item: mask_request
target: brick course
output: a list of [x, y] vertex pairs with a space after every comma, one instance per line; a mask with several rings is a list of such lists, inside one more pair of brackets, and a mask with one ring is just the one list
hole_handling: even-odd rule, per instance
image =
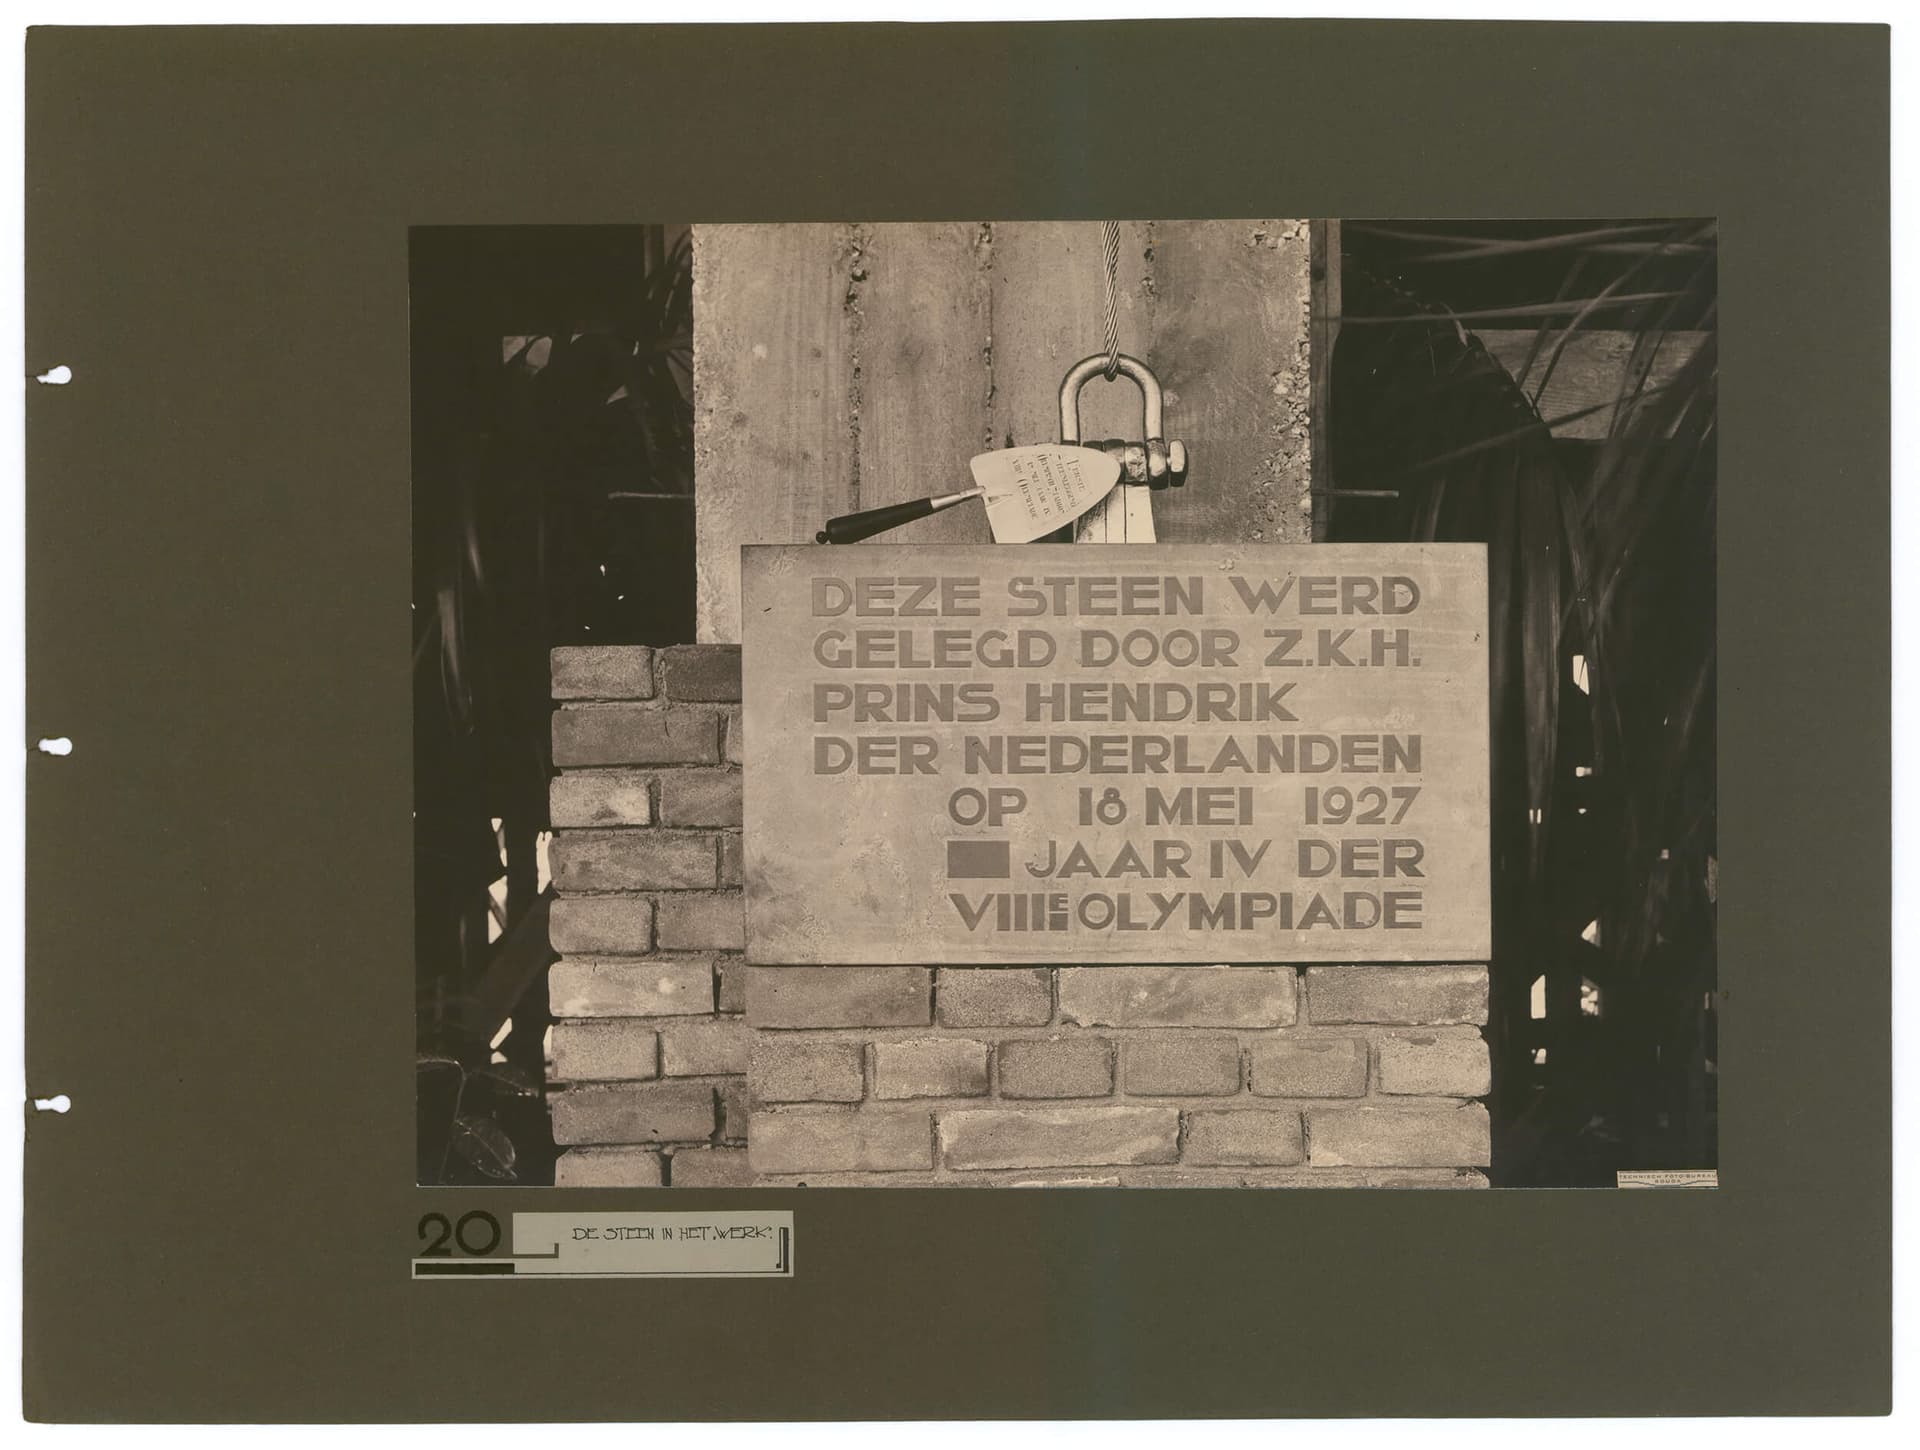
[[1238, 1037], [1209, 1034], [1182, 1034], [1129, 1041], [1123, 1049], [1124, 1088], [1127, 1093], [1151, 1096], [1234, 1094], [1241, 1086], [1241, 1049]]
[[1375, 1023], [1408, 1025], [1483, 1024], [1487, 1021], [1488, 975], [1484, 966], [1445, 966], [1415, 967], [1357, 965], [1309, 968], [1306, 974], [1309, 1020], [1315, 1023]]
[[589, 954], [645, 951], [651, 941], [655, 907], [650, 899], [634, 897], [559, 898], [553, 903], [549, 923], [549, 943], [557, 952]]
[[657, 1150], [625, 1148], [583, 1148], [568, 1150], [560, 1155], [555, 1164], [555, 1187], [658, 1187], [663, 1181], [662, 1154]]
[[898, 1099], [979, 1096], [988, 1092], [988, 1045], [983, 1042], [960, 1038], [934, 1038], [877, 1042], [872, 1046], [874, 1094], [879, 1099]]
[[723, 770], [688, 769], [662, 772], [658, 777], [660, 823], [665, 826], [739, 827], [742, 822], [742, 792], [739, 775]]
[[665, 896], [658, 902], [657, 939], [661, 949], [695, 950], [703, 948], [738, 951], [744, 948], [744, 916], [739, 891]]
[[747, 986], [747, 1013], [755, 1028], [804, 1028], [926, 1025], [930, 1020], [930, 974], [923, 968], [864, 967], [749, 968]]
[[689, 1148], [676, 1151], [671, 1155], [671, 1186], [675, 1188], [717, 1188], [750, 1186], [754, 1178], [745, 1148], [717, 1148]]
[[1448, 1095], [1474, 1098], [1485, 1095], [1491, 1088], [1490, 1054], [1486, 1043], [1476, 1031], [1462, 1030], [1445, 1032], [1388, 1034], [1378, 1041], [1379, 1091], [1392, 1095]]
[[1368, 1047], [1365, 1039], [1347, 1038], [1298, 1037], [1269, 1039], [1254, 1043], [1250, 1051], [1251, 1089], [1258, 1096], [1307, 1097], [1359, 1097], [1366, 1091], [1368, 1080]]
[[1177, 1154], [1179, 1115], [1175, 1109], [1133, 1106], [1066, 1109], [968, 1110], [943, 1114], [939, 1120], [939, 1138], [944, 1165], [955, 1169], [1019, 1168], [1172, 1162]]
[[737, 702], [742, 698], [741, 652], [734, 646], [690, 645], [669, 647], [661, 655], [661, 681], [663, 694], [674, 700], [694, 701]]
[[970, 969], [941, 968], [936, 975], [936, 999], [940, 1024], [949, 1027], [1009, 1026], [1038, 1026], [1050, 1023], [1053, 1011], [1051, 973], [1043, 968]]
[[560, 833], [550, 846], [549, 857], [554, 885], [559, 892], [592, 892], [708, 888], [718, 885], [716, 840], [710, 835], [680, 832], [580, 830]]
[[613, 646], [609, 647], [555, 647], [550, 653], [553, 698], [558, 700], [587, 699], [647, 700], [655, 695], [652, 678], [654, 651], [648, 646]]
[[1105, 1097], [1113, 1092], [1113, 1045], [1105, 1037], [1069, 1036], [1037, 1040], [1014, 1040], [1001, 1043], [998, 1063], [1000, 1093], [1003, 1097], [1043, 1099]]
[[1357, 1108], [1309, 1112], [1307, 1116], [1310, 1160], [1314, 1165], [1391, 1167], [1450, 1166], [1485, 1166], [1490, 1160], [1490, 1130], [1486, 1109], [1478, 1105], [1408, 1108]]
[[712, 1088], [702, 1083], [641, 1083], [607, 1087], [584, 1087], [557, 1094], [552, 1099], [553, 1128], [556, 1144], [627, 1144], [661, 1141], [706, 1141], [715, 1128], [715, 1106]]
[[1062, 1021], [1091, 1026], [1158, 1026], [1275, 1027], [1293, 1024], [1296, 1013], [1296, 972], [1289, 967], [1064, 967], [1058, 972]]
[[647, 704], [591, 704], [564, 707], [553, 714], [552, 753], [556, 767], [670, 764], [713, 764], [719, 760], [720, 723], [709, 710]]
[[1187, 1116], [1183, 1161], [1201, 1165], [1295, 1165], [1303, 1162], [1305, 1154], [1303, 1127], [1300, 1113], [1252, 1110], [1194, 1112]]
[[591, 1017], [652, 1017], [710, 1013], [713, 1009], [713, 969], [708, 959], [695, 957], [611, 962], [558, 961], [550, 968], [548, 978], [550, 1009], [556, 1018]]
[[556, 776], [550, 784], [549, 799], [550, 824], [555, 828], [586, 827], [644, 826], [652, 823], [653, 776], [644, 772], [625, 770], [575, 772]]
[[748, 1081], [753, 1096], [761, 1102], [856, 1102], [864, 1096], [862, 1045], [857, 1042], [764, 1036], [752, 1048]]
[[929, 1115], [924, 1112], [793, 1111], [755, 1113], [749, 1129], [749, 1160], [757, 1173], [794, 1174], [817, 1171], [931, 1169], [932, 1145]]
[[715, 1016], [668, 1022], [662, 1025], [659, 1032], [661, 1073], [670, 1077], [690, 1076], [737, 1075], [746, 1072], [751, 1037], [741, 1017]]
[[648, 1080], [658, 1076], [658, 1034], [646, 1023], [619, 1019], [556, 1022], [551, 1045], [554, 1076], [563, 1083], [593, 1080]]

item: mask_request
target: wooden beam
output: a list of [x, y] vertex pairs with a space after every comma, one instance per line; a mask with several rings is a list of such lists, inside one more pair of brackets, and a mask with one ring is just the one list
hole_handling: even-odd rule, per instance
[[[1489, 352], [1514, 374], [1530, 397], [1546, 382], [1536, 405], [1542, 418], [1551, 423], [1556, 419], [1569, 420], [1553, 429], [1556, 439], [1598, 441], [1608, 437], [1617, 401], [1628, 379], [1639, 334], [1624, 330], [1582, 330], [1572, 334], [1549, 375], [1546, 364], [1564, 334], [1550, 332], [1541, 344], [1528, 376], [1519, 376], [1539, 335], [1534, 329], [1480, 331], [1476, 333]], [[1709, 335], [1702, 331], [1670, 332], [1653, 358], [1644, 361], [1647, 389], [1669, 384]]]

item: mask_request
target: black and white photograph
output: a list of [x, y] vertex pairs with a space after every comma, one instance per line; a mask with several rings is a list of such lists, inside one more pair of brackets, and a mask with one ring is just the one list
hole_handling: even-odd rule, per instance
[[410, 232], [419, 1183], [585, 1186], [1712, 1187], [1717, 1172], [1715, 624], [1717, 226], [1713, 218], [1574, 217], [423, 227]]

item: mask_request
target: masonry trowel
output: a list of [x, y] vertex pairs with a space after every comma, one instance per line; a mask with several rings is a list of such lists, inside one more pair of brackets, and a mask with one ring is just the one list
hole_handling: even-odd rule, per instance
[[879, 507], [830, 519], [816, 537], [818, 543], [849, 544], [976, 498], [985, 500], [989, 526], [996, 543], [1029, 543], [1071, 523], [1098, 503], [1119, 483], [1121, 463], [1102, 450], [1063, 444], [1046, 444], [995, 450], [974, 457], [969, 464], [976, 486], [969, 490]]

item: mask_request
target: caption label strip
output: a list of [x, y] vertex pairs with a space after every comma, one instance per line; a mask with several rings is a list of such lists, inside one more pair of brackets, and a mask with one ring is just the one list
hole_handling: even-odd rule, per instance
[[411, 1261], [414, 1279], [532, 1278], [793, 1277], [793, 1214], [789, 1211], [743, 1211], [739, 1212], [518, 1212], [511, 1214], [511, 1251], [503, 1254], [497, 1221], [484, 1212], [467, 1213], [436, 1237], [433, 1222], [447, 1223], [443, 1215], [431, 1214], [421, 1221], [425, 1252]]

